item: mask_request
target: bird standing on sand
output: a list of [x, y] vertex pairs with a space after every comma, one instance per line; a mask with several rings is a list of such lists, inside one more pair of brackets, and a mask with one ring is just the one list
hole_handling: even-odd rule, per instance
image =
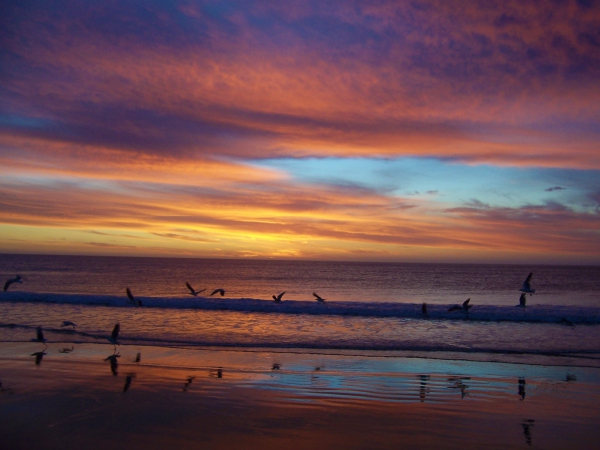
[[75, 329], [77, 325], [71, 321], [63, 321], [61, 325], [61, 327], [66, 327], [70, 326], [74, 329]]
[[515, 305], [518, 307], [526, 308], [526, 293], [522, 293], [520, 296], [519, 301], [519, 305]]
[[520, 291], [524, 293], [528, 293], [531, 295], [536, 292], [535, 289], [531, 289], [530, 283], [532, 278], [533, 273], [530, 273], [527, 277], [522, 286], [519, 290]]
[[276, 303], [280, 303], [284, 294], [285, 294], [285, 291], [276, 296], [274, 295], [272, 296], [274, 300]]
[[17, 275], [13, 278], [9, 279], [5, 282], [3, 290], [6, 291], [7, 291], [11, 284], [16, 283], [22, 284], [22, 279], [20, 275]]
[[142, 302], [141, 301], [134, 298], [129, 287], [128, 288], [127, 286], [126, 291], [127, 296], [131, 303], [137, 306], [143, 306]]
[[114, 327], [112, 332], [110, 336], [106, 338], [109, 339], [107, 340], [115, 346], [115, 352], [116, 350], [116, 345], [120, 345], [121, 344], [117, 341], [120, 330], [120, 325], [118, 322]]
[[190, 295], [196, 296], [201, 293], [205, 291], [206, 289], [206, 288], [199, 291], [197, 291], [188, 283], [190, 282], [187, 282], [185, 283], [187, 287], [190, 291]]
[[323, 303], [325, 302], [325, 299], [319, 296], [317, 293], [313, 292], [313, 296], [315, 297], [318, 302]]
[[473, 305], [469, 305], [470, 299], [470, 298], [463, 302], [462, 306], [458, 305], [454, 305], [449, 308], [448, 310], [449, 312], [460, 311], [467, 314], [468, 318], [469, 310], [472, 306]]
[[217, 293], [220, 293], [221, 296], [224, 296], [225, 292], [224, 289], [221, 288], [217, 289], [216, 289], [209, 295], [212, 296]]

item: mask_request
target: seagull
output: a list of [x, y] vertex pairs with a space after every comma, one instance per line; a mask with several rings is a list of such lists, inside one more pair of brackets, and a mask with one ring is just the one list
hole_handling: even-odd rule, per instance
[[71, 321], [63, 321], [61, 327], [65, 327], [70, 326], [74, 329], [75, 329], [77, 325]]
[[285, 294], [285, 291], [276, 296], [274, 295], [272, 296], [274, 300], [276, 303], [280, 303], [283, 295]]
[[4, 285], [4, 291], [7, 291], [11, 284], [16, 283], [22, 284], [22, 279], [20, 275], [16, 275], [14, 278], [10, 279], [7, 280]]
[[224, 289], [221, 288], [217, 289], [216, 289], [209, 295], [212, 296], [217, 293], [220, 293], [221, 296], [224, 296], [225, 292]]
[[520, 291], [524, 293], [528, 293], [531, 295], [536, 292], [535, 289], [531, 289], [530, 284], [530, 283], [533, 273], [530, 273], [527, 277], [522, 286], [519, 290]]
[[185, 283], [187, 287], [190, 291], [190, 295], [196, 296], [201, 293], [205, 291], [206, 289], [206, 288], [200, 291], [196, 291], [189, 283], [190, 282], [187, 282]]
[[526, 293], [522, 293], [520, 296], [519, 301], [519, 305], [515, 305], [518, 307], [526, 308]]
[[36, 338], [34, 339], [31, 341], [43, 343], [46, 345], [47, 348], [46, 341], [47, 341], [44, 337], [43, 333], [42, 328], [41, 326], [38, 326], [36, 332]]
[[315, 297], [318, 302], [323, 303], [325, 302], [325, 299], [319, 296], [319, 295], [314, 292], [313, 291], [313, 296]]
[[470, 298], [463, 302], [462, 306], [458, 305], [455, 305], [451, 306], [448, 310], [449, 312], [460, 311], [467, 314], [468, 317], [469, 310], [472, 306], [473, 305], [469, 305], [470, 299]]
[[126, 293], [128, 298], [132, 304], [139, 306], [143, 306], [142, 302], [141, 301], [134, 298], [129, 287], [126, 288]]
[[428, 315], [427, 306], [428, 305], [424, 302], [422, 305], [421, 311], [423, 315]]
[[118, 335], [120, 331], [120, 325], [118, 322], [114, 327], [112, 332], [110, 336], [106, 338], [109, 339], [107, 340], [115, 346], [115, 352], [116, 350], [116, 345], [120, 345], [121, 344], [117, 341]]

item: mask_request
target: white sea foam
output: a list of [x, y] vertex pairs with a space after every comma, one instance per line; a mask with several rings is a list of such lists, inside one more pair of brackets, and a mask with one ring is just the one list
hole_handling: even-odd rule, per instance
[[[450, 305], [428, 304], [428, 316], [421, 314], [421, 304], [408, 303], [362, 302], [341, 302], [330, 301], [323, 304], [312, 301], [283, 301], [277, 304], [271, 300], [244, 298], [167, 297], [135, 297], [142, 301], [144, 308], [188, 309], [209, 310], [225, 310], [243, 312], [309, 315], [322, 315], [368, 317], [385, 317], [446, 320], [464, 320], [468, 317], [462, 312], [447, 312]], [[468, 319], [473, 321], [508, 322], [561, 322], [576, 324], [600, 324], [600, 308], [583, 306], [569, 306], [530, 304], [526, 309], [512, 306], [474, 305], [469, 312]], [[0, 301], [25, 303], [29, 302], [80, 305], [90, 305], [134, 308], [125, 296], [33, 293], [27, 292], [7, 292], [0, 294]]]

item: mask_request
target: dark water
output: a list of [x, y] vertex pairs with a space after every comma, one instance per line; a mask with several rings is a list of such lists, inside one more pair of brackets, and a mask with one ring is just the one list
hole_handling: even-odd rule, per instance
[[[403, 354], [489, 361], [497, 360], [545, 364], [550, 357], [553, 364], [600, 366], [600, 267], [419, 264], [229, 260], [0, 255], [0, 275], [3, 280], [20, 273], [24, 281], [0, 296], [0, 341], [30, 341], [35, 335], [35, 327], [42, 326], [50, 342], [107, 342], [106, 338], [117, 321], [121, 326], [121, 342], [125, 344], [149, 344], [163, 346], [293, 348], [305, 351], [399, 352]], [[222, 308], [209, 310], [181, 306], [186, 299], [208, 305], [221, 300], [194, 298], [187, 293], [186, 280], [197, 289], [222, 287], [227, 291]], [[532, 286], [537, 292], [528, 298], [528, 309], [516, 308], [522, 283], [529, 272], [533, 272]], [[259, 311], [253, 305], [283, 291], [287, 291], [280, 310]], [[468, 296], [474, 305], [470, 316], [447, 313], [447, 304], [462, 303]], [[148, 304], [141, 308], [130, 306], [123, 293], [127, 285]], [[394, 307], [394, 302], [401, 311], [415, 309], [416, 314], [370, 314]], [[427, 318], [419, 316], [421, 302], [427, 302], [436, 313]], [[78, 324], [77, 331], [68, 332], [59, 326], [65, 319]], [[112, 298], [112, 303], [91, 304], [91, 299], [100, 294]], [[314, 291], [328, 299], [326, 305], [318, 305], [311, 296]], [[350, 313], [344, 302], [358, 306], [361, 313]], [[530, 317], [529, 322], [523, 323], [510, 318]], [[567, 321], [574, 316], [579, 318], [572, 327]], [[537, 323], [541, 317], [551, 317], [547, 323]], [[322, 315], [309, 312], [322, 306]], [[479, 311], [492, 311], [486, 318]]]

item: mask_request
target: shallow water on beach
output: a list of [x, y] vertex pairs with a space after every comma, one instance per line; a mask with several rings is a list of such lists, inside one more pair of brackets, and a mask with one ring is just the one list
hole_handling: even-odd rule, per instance
[[0, 433], [7, 448], [58, 448], [66, 443], [75, 448], [197, 448], [201, 443], [204, 448], [331, 448], [332, 443], [345, 448], [578, 448], [595, 448], [600, 436], [596, 421], [600, 410], [600, 369], [380, 356], [376, 352], [361, 356], [268, 351], [180, 349], [131, 345], [121, 347], [113, 364], [108, 357], [115, 355], [111, 346], [100, 344], [77, 344], [67, 354], [59, 344], [49, 344], [42, 359], [34, 357], [40, 343], [1, 343], [0, 348], [0, 416]]
[[[116, 323], [120, 323], [119, 341], [124, 344], [190, 347], [289, 349], [362, 353], [376, 351], [412, 356], [431, 357], [441, 356], [476, 361], [498, 361], [595, 367], [600, 365], [600, 267], [544, 266], [537, 267], [480, 265], [348, 263], [325, 262], [264, 261], [0, 255], [0, 274], [21, 273], [25, 281], [0, 294], [0, 342], [30, 342], [39, 325], [50, 343], [81, 343], [104, 342]], [[201, 298], [186, 294], [185, 280], [198, 287], [227, 287], [226, 298]], [[532, 283], [537, 292], [528, 298], [527, 308], [515, 308], [523, 279], [530, 270], [534, 272]], [[461, 301], [470, 296], [472, 306], [469, 314], [448, 312], [448, 305]], [[124, 286], [130, 286], [145, 307], [133, 307], [124, 295]], [[310, 299], [313, 290], [327, 296], [325, 305]], [[285, 289], [286, 293], [282, 303], [276, 304], [268, 298]], [[60, 326], [63, 320], [76, 322], [77, 330]], [[429, 315], [421, 315], [421, 303], [429, 301]]]

